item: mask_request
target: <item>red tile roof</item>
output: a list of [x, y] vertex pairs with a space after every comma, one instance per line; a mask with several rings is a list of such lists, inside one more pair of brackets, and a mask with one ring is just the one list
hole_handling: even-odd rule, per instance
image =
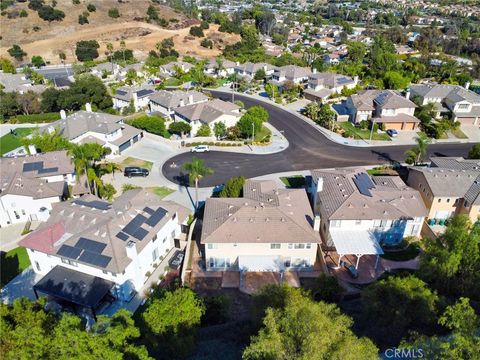
[[64, 235], [65, 231], [64, 221], [61, 221], [37, 230], [31, 233], [21, 240], [19, 243], [20, 246], [38, 251], [49, 254], [54, 254], [54, 244]]

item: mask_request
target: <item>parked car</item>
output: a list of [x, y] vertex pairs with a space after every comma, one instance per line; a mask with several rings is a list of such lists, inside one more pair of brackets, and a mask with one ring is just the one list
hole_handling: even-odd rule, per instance
[[398, 135], [398, 131], [394, 129], [390, 129], [386, 131], [389, 136], [393, 137], [397, 137]]
[[359, 275], [357, 270], [354, 265], [350, 264], [346, 262], [343, 261], [339, 264], [346, 269], [348, 273], [353, 279], [357, 279]]
[[149, 175], [149, 170], [144, 168], [136, 167], [126, 167], [124, 170], [124, 176], [127, 177], [131, 178], [132, 177], [136, 177], [140, 176], [145, 177]]
[[191, 149], [191, 152], [198, 152], [196, 153], [209, 152], [210, 150], [208, 145], [197, 145]]

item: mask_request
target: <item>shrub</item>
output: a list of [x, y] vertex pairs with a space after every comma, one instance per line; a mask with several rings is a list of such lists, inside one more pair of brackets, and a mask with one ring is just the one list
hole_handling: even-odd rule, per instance
[[202, 21], [200, 25], [200, 28], [203, 30], [205, 30], [209, 29], [209, 23], [206, 21]]
[[83, 14], [80, 14], [78, 18], [78, 22], [80, 25], [87, 24], [89, 23], [88, 18], [88, 17]]
[[17, 60], [22, 61], [24, 56], [28, 55], [27, 54], [19, 45], [15, 44], [12, 47], [7, 50], [10, 55], [11, 56]]
[[224, 188], [220, 191], [219, 196], [219, 197], [226, 198], [233, 198], [242, 197], [243, 195], [243, 188], [245, 181], [245, 177], [241, 176], [237, 176], [239, 177], [234, 177], [228, 180], [225, 184]]
[[202, 40], [200, 44], [203, 47], [211, 49], [213, 48], [213, 42], [210, 40], [206, 38]]
[[202, 318], [202, 325], [211, 325], [220, 324], [226, 322], [228, 318], [230, 306], [230, 299], [224, 295], [219, 295], [217, 296], [211, 296], [204, 298], [204, 302], [206, 310]]
[[89, 61], [94, 59], [98, 57], [99, 55], [98, 51], [99, 45], [99, 43], [95, 40], [87, 40], [83, 41], [80, 41], [76, 43], [76, 48], [75, 53], [79, 61]]
[[174, 122], [170, 124], [169, 128], [169, 132], [173, 134], [176, 134], [181, 135], [187, 133], [189, 133], [191, 130], [191, 126], [188, 124], [182, 121], [177, 121], [179, 122]]
[[165, 121], [162, 117], [158, 116], [148, 116], [146, 115], [127, 121], [128, 124], [136, 128], [144, 130], [150, 133], [155, 134], [160, 136], [164, 136], [166, 131]]
[[27, 11], [23, 9], [22, 11], [21, 9], [20, 16], [21, 17], [27, 17], [28, 15]]
[[51, 6], [43, 6], [38, 10], [38, 14], [41, 19], [51, 22], [52, 21], [62, 21], [65, 16], [65, 14], [63, 11], [56, 9]]
[[96, 6], [94, 4], [90, 3], [87, 6], [87, 10], [90, 12], [95, 12], [96, 10]]
[[118, 9], [116, 8], [112, 8], [108, 10], [108, 16], [112, 18], [116, 18], [120, 17], [120, 14]]
[[211, 135], [211, 130], [209, 126], [205, 124], [202, 124], [196, 134], [197, 137], [207, 137]]
[[22, 115], [18, 115], [9, 119], [10, 124], [11, 123], [33, 123], [52, 122], [60, 119], [60, 114], [57, 112], [54, 112], [50, 113], [42, 113], [38, 114]]
[[79, 5], [80, 4], [80, 0], [72, 0], [72, 4], [75, 5]]
[[189, 31], [190, 35], [197, 37], [204, 37], [204, 34], [202, 28], [197, 26], [192, 26]]

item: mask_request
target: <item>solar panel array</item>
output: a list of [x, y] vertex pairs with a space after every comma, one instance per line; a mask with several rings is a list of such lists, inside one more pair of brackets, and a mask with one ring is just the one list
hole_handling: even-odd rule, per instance
[[154, 92], [152, 91], [153, 90], [143, 89], [137, 92], [137, 97], [142, 97], [152, 93]]
[[341, 85], [351, 82], [351, 80], [345, 77], [340, 77], [342, 78], [339, 78], [337, 82]]
[[89, 239], [82, 237], [81, 236], [74, 246], [66, 245], [62, 245], [57, 252], [57, 255], [68, 258], [73, 260], [77, 260], [96, 266], [103, 268], [107, 267], [112, 258], [108, 256], [102, 255], [101, 252], [105, 249], [106, 245], [102, 243]]
[[127, 92], [122, 90], [118, 90], [117, 89], [116, 94], [121, 95], [126, 95], [127, 93]]
[[156, 211], [148, 207], [144, 207], [143, 211], [150, 216], [149, 217], [139, 214], [134, 217], [120, 232], [116, 234], [116, 237], [123, 241], [127, 241], [130, 235], [131, 236], [138, 240], [142, 240], [149, 234], [148, 230], [143, 229], [141, 225], [146, 224], [152, 227], [156, 226], [166, 215], [168, 212], [164, 209], [160, 207]]
[[156, 226], [161, 219], [167, 214], [167, 211], [164, 209], [160, 207], [154, 212], [146, 222], [146, 224], [152, 227]]
[[372, 195], [370, 191], [371, 189], [375, 188], [375, 185], [369, 176], [365, 173], [361, 173], [354, 176], [353, 180], [359, 191], [363, 195], [371, 197]]
[[49, 168], [39, 169], [38, 172], [40, 174], [44, 174], [54, 172], [58, 172], [58, 167], [51, 167], [53, 168]]
[[23, 172], [27, 172], [36, 171], [43, 169], [43, 161], [39, 162], [37, 162], [25, 163], [23, 166]]
[[106, 210], [110, 209], [111, 205], [109, 203], [97, 200], [90, 201], [86, 201], [78, 199], [77, 199], [72, 202], [78, 205], [82, 205], [85, 206], [90, 207], [101, 210]]

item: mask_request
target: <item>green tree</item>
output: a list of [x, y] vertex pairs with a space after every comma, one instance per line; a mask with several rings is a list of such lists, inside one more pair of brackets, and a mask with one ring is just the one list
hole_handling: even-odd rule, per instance
[[398, 66], [398, 61], [395, 52], [395, 48], [393, 43], [382, 36], [376, 36], [372, 45], [370, 49], [369, 58], [368, 56], [369, 71], [372, 77], [381, 78], [387, 72], [392, 70], [396, 70]]
[[420, 133], [415, 139], [416, 142], [416, 146], [410, 149], [405, 152], [406, 156], [406, 160], [405, 161], [409, 164], [417, 165], [422, 163], [428, 151], [428, 146], [430, 142], [428, 138], [424, 133]]
[[210, 168], [209, 168], [204, 165], [204, 161], [197, 158], [193, 156], [191, 162], [187, 162], [183, 164], [182, 169], [188, 172], [190, 184], [194, 184], [195, 188], [195, 209], [199, 208], [198, 207], [198, 185], [200, 180], [204, 177], [212, 174], [215, 172]]
[[223, 188], [219, 193], [218, 196], [222, 198], [238, 198], [243, 196], [243, 187], [245, 183], [245, 177], [241, 176], [237, 176], [239, 177], [235, 177], [228, 179]]
[[33, 133], [31, 138], [23, 138], [22, 141], [23, 145], [34, 145], [38, 152], [48, 152], [62, 150], [66, 150], [71, 147], [71, 143], [62, 135], [55, 129], [51, 132], [47, 131], [39, 132], [38, 130]]
[[317, 303], [302, 294], [298, 290], [293, 289], [294, 296], [289, 296], [283, 300], [284, 306], [267, 308], [262, 327], [257, 336], [252, 337], [250, 345], [244, 350], [242, 358], [246, 360], [269, 359], [372, 359], [377, 357], [377, 349], [370, 340], [363, 338], [357, 338], [350, 329], [352, 325], [352, 320], [341, 313], [335, 305], [321, 302]]
[[206, 124], [202, 124], [198, 130], [196, 134], [197, 137], [207, 137], [211, 135], [211, 131], [210, 127]]
[[182, 136], [185, 134], [190, 133], [191, 129], [191, 127], [188, 123], [181, 121], [177, 121], [179, 122], [174, 122], [169, 125], [169, 132], [173, 134], [177, 134]]
[[51, 22], [52, 21], [62, 21], [66, 14], [62, 11], [54, 8], [55, 7], [49, 6], [43, 6], [38, 10], [38, 14], [41, 19]]
[[264, 123], [262, 122], [267, 122], [269, 118], [269, 113], [261, 106], [251, 106], [245, 113], [255, 118], [256, 120], [257, 118], [259, 122]]
[[318, 119], [317, 123], [321, 126], [331, 130], [333, 131], [333, 129], [335, 125], [335, 113], [332, 109], [330, 105], [326, 103], [320, 106], [320, 110], [318, 114]]
[[474, 145], [473, 145], [468, 154], [468, 158], [471, 159], [480, 159], [480, 144], [476, 144]]
[[165, 136], [166, 130], [165, 121], [162, 117], [155, 115], [150, 116], [146, 115], [142, 116], [127, 121], [128, 124], [151, 133], [161, 136]]
[[266, 73], [264, 69], [260, 69], [256, 71], [254, 76], [254, 80], [261, 81], [263, 81], [266, 77]]
[[18, 102], [18, 98], [16, 93], [14, 92], [9, 92], [5, 93], [2, 91], [0, 91], [0, 99], [1, 97], [0, 106], [0, 115], [2, 119], [6, 119], [17, 114], [20, 110], [20, 106]]
[[343, 288], [338, 282], [337, 278], [333, 276], [322, 273], [315, 281], [312, 290], [312, 295], [315, 301], [324, 301], [329, 303], [333, 303], [338, 302], [341, 298], [344, 292]]
[[95, 12], [96, 10], [96, 6], [94, 4], [90, 3], [88, 5], [87, 3], [87, 8], [88, 12]]
[[40, 67], [45, 65], [45, 63], [44, 59], [40, 56], [32, 56], [31, 62], [34, 67], [40, 68]]
[[224, 123], [219, 121], [220, 122], [215, 123], [214, 126], [214, 133], [217, 139], [219, 139], [225, 136], [226, 134], [226, 127]]
[[195, 330], [201, 323], [201, 319], [205, 312], [205, 308], [202, 302], [193, 291], [187, 288], [179, 288], [174, 291], [166, 291], [161, 299], [154, 299], [145, 310], [142, 315], [143, 320], [149, 331], [154, 335], [150, 338], [156, 347], [160, 348], [165, 357], [165, 352], [176, 357], [183, 357], [193, 350]]
[[99, 43], [95, 40], [81, 40], [83, 41], [78, 41], [76, 44], [76, 48], [75, 52], [76, 56], [79, 61], [90, 61], [95, 59], [99, 56], [98, 49], [100, 47]]
[[15, 74], [16, 72], [15, 66], [13, 64], [9, 59], [4, 58], [0, 58], [0, 68], [4, 73], [8, 73]]
[[308, 117], [314, 121], [317, 122], [319, 121], [320, 106], [319, 103], [315, 102], [309, 102], [304, 109], [304, 115]]
[[153, 5], [150, 5], [147, 10], [148, 20], [151, 21], [157, 21], [159, 19], [157, 10], [156, 9]]
[[408, 77], [404, 77], [400, 72], [396, 71], [389, 71], [385, 73], [383, 81], [384, 81], [385, 88], [390, 89], [399, 90], [406, 89], [409, 85], [410, 84], [410, 80]]
[[23, 61], [23, 59], [27, 54], [19, 45], [15, 44], [13, 46], [7, 50], [10, 55], [18, 61]]
[[108, 16], [112, 18], [116, 18], [120, 17], [120, 14], [118, 8], [112, 8], [108, 10]]
[[205, 36], [201, 27], [196, 26], [192, 26], [189, 31], [189, 34], [196, 37], [203, 37]]

